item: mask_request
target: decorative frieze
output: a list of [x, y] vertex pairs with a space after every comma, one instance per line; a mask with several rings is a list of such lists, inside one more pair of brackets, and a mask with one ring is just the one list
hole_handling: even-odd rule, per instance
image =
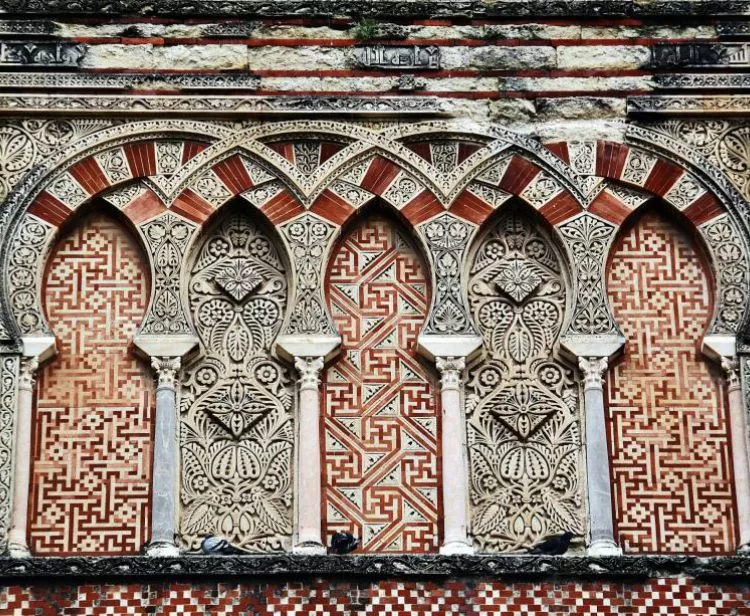
[[653, 80], [658, 89], [699, 89], [703, 90], [710, 89], [744, 89], [750, 87], [750, 74], [746, 73], [711, 73], [683, 74], [678, 73], [674, 74], [659, 74], [653, 76]]
[[409, 71], [440, 70], [440, 48], [436, 46], [407, 45], [395, 46], [375, 45], [373, 46], [366, 46], [355, 49], [354, 54], [356, 64], [360, 67], [369, 69]]
[[0, 74], [0, 88], [18, 88], [87, 89], [107, 90], [112, 89], [155, 90], [159, 89], [170, 90], [230, 90], [234, 91], [255, 90], [260, 86], [260, 78], [254, 75], [242, 74], [225, 74], [165, 73], [161, 74], [117, 73], [5, 72]]
[[657, 44], [652, 47], [652, 65], [656, 68], [694, 67], [750, 67], [750, 43], [740, 42], [705, 43], [691, 43], [663, 44]]
[[56, 65], [66, 67], [77, 67], [86, 54], [87, 46], [83, 44], [71, 42], [8, 41], [0, 41], [0, 65], [47, 66]]
[[658, 95], [630, 96], [627, 100], [627, 113], [632, 115], [647, 114], [682, 116], [695, 115], [743, 115], [750, 114], [750, 96], [737, 94], [724, 96], [720, 95], [690, 96]]

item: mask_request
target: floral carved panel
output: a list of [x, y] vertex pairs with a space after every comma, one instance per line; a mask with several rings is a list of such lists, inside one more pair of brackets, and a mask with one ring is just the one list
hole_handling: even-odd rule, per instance
[[512, 209], [502, 216], [481, 241], [471, 264], [468, 285], [469, 305], [484, 342], [483, 356], [470, 367], [466, 391], [467, 431], [470, 465], [470, 492], [473, 536], [484, 551], [509, 552], [525, 549], [548, 536], [568, 531], [582, 534], [584, 514], [581, 478], [581, 441], [578, 392], [571, 371], [556, 358], [553, 347], [563, 325], [566, 307], [566, 287], [560, 254], [547, 236], [522, 209]]
[[180, 406], [180, 442], [182, 459], [181, 534], [184, 549], [197, 550], [204, 536], [219, 533], [245, 549], [262, 553], [288, 549], [292, 533], [293, 461], [293, 391], [287, 371], [269, 352], [283, 320], [288, 290], [285, 269], [272, 239], [243, 214], [230, 210], [199, 244], [188, 280], [189, 307], [200, 342], [200, 357], [186, 368]]

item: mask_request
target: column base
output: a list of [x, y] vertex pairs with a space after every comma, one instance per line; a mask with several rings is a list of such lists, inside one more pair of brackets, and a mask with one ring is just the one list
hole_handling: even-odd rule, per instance
[[622, 549], [613, 542], [609, 541], [598, 541], [589, 545], [586, 552], [587, 556], [622, 556]]
[[739, 554], [746, 555], [750, 554], [750, 543], [746, 543], [745, 544], [738, 546], [737, 550], [735, 551]]
[[293, 548], [292, 551], [293, 554], [306, 555], [323, 555], [327, 554], [327, 548], [322, 543], [315, 541], [307, 541], [296, 544]]
[[20, 559], [25, 558], [30, 558], [32, 555], [28, 547], [28, 546], [16, 543], [9, 543], [8, 548], [8, 553], [11, 558], [16, 558]]
[[173, 543], [165, 541], [156, 541], [158, 542], [153, 542], [144, 547], [144, 551], [145, 555], [151, 557], [175, 557], [180, 556], [180, 549]]
[[439, 553], [442, 555], [461, 555], [459, 554], [467, 555], [476, 553], [475, 548], [467, 543], [459, 541], [454, 541], [445, 544], [440, 547]]

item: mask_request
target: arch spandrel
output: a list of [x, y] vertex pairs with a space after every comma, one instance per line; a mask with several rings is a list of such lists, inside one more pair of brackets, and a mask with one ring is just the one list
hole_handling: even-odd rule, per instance
[[557, 344], [565, 324], [570, 300], [564, 255], [530, 209], [514, 204], [502, 209], [480, 237], [469, 261], [467, 287], [471, 315], [483, 339], [481, 354], [469, 367], [466, 388], [466, 401], [472, 536], [483, 552], [519, 552], [549, 536], [569, 532], [581, 536], [585, 530], [580, 411], [580, 401], [573, 371], [559, 357]]

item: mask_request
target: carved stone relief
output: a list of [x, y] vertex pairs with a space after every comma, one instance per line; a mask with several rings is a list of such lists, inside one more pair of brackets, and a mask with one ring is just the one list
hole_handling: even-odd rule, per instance
[[294, 443], [292, 382], [285, 368], [271, 356], [270, 349], [281, 326], [287, 302], [286, 272], [272, 240], [245, 215], [230, 210], [200, 243], [188, 281], [189, 306], [200, 343], [200, 357], [186, 368], [180, 406], [181, 425], [182, 487], [181, 538], [184, 550], [195, 551], [205, 535], [220, 534], [251, 552], [277, 552], [289, 549], [292, 530], [293, 471], [292, 464]]
[[616, 229], [614, 225], [588, 213], [585, 213], [559, 227], [559, 232], [564, 239], [573, 258], [577, 287], [573, 316], [566, 334], [597, 335], [617, 332], [617, 327], [608, 308], [603, 287], [603, 270], [609, 246]]
[[418, 228], [424, 238], [433, 260], [436, 277], [434, 308], [424, 329], [424, 333], [445, 335], [454, 334], [477, 334], [474, 324], [469, 316], [461, 285], [461, 273], [468, 244], [473, 234], [473, 226], [449, 213], [445, 213]]
[[571, 371], [554, 356], [554, 345], [564, 322], [566, 291], [561, 257], [552, 243], [521, 208], [506, 213], [482, 240], [471, 265], [468, 292], [472, 315], [484, 339], [484, 354], [469, 370], [466, 401], [470, 471], [470, 495], [472, 510], [472, 533], [482, 550], [502, 552], [521, 551], [546, 537], [567, 531], [583, 534], [583, 505], [578, 391]]
[[153, 285], [154, 289], [153, 301], [141, 333], [146, 334], [190, 334], [191, 330], [183, 309], [180, 294], [180, 277], [185, 250], [196, 229], [194, 224], [174, 214], [168, 212], [142, 226], [141, 231], [145, 239], [152, 262], [154, 273]]
[[323, 261], [328, 244], [336, 229], [332, 224], [312, 214], [307, 214], [281, 227], [280, 231], [287, 239], [296, 268], [295, 276], [296, 286], [295, 302], [287, 328], [286, 334], [318, 334], [335, 335], [336, 331], [322, 298], [322, 273]]
[[12, 466], [12, 449], [14, 434], [14, 419], [16, 410], [17, 385], [19, 366], [19, 357], [15, 355], [0, 356], [0, 553], [4, 553], [6, 548], [8, 525], [10, 517]]

